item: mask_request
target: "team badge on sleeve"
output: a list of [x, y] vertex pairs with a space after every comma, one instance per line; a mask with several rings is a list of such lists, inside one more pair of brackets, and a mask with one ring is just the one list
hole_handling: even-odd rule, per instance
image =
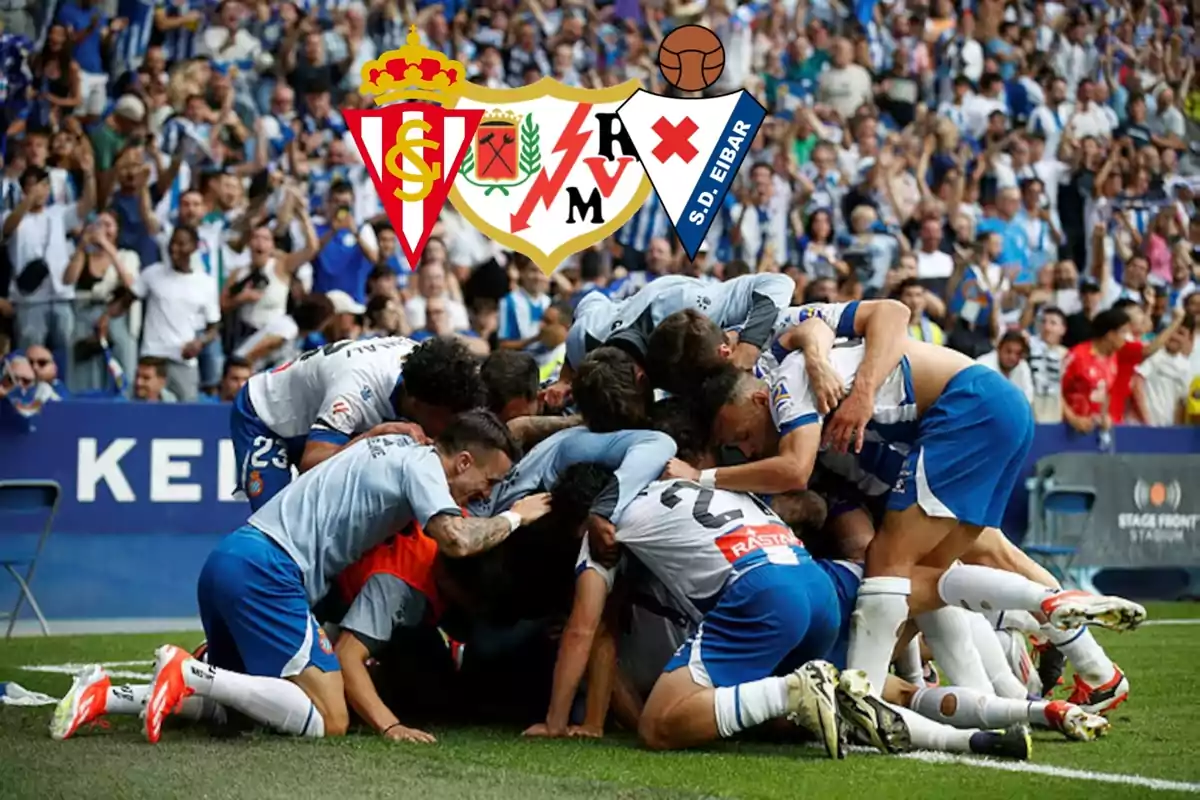
[[252, 498], [259, 497], [264, 490], [264, 484], [260, 471], [254, 470], [249, 473], [247, 482], [246, 491], [247, 495]]
[[464, 65], [422, 46], [415, 26], [411, 27], [406, 44], [364, 64], [360, 94], [373, 96], [379, 108], [367, 110], [346, 109], [342, 112], [409, 264], [417, 263], [441, 211], [453, 179], [474, 138], [482, 116], [481, 109], [452, 109], [448, 107], [466, 85]]
[[[767, 113], [753, 95], [744, 90], [714, 97], [665, 97], [639, 89], [617, 112], [640, 156], [646, 172], [689, 258], [694, 259], [720, 209], [744, 159]], [[673, 57], [687, 71], [689, 49]], [[668, 75], [664, 51], [660, 49], [659, 58], [664, 75]], [[700, 26], [686, 26], [705, 32], [715, 41], [715, 35]]]
[[573, 88], [547, 77], [523, 88], [495, 89], [464, 83], [454, 110], [479, 115], [482, 121], [471, 137], [450, 191], [450, 201], [459, 212], [479, 230], [502, 245], [527, 256], [549, 275], [568, 257], [615, 233], [641, 207], [651, 188], [636, 151], [615, 112], [638, 88], [637, 80], [599, 89]]
[[785, 380], [780, 379], [772, 386], [770, 397], [772, 405], [778, 418], [784, 418], [792, 403], [792, 397], [788, 388]]

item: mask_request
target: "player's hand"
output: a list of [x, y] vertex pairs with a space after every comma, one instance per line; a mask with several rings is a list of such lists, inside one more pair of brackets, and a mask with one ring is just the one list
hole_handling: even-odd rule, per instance
[[619, 552], [616, 539], [616, 530], [614, 525], [609, 521], [595, 514], [590, 514], [587, 520], [589, 555], [598, 563], [609, 568], [614, 567], [617, 563], [619, 556]]
[[369, 436], [396, 435], [401, 435], [409, 437], [421, 444], [429, 444], [433, 441], [427, 436], [420, 425], [410, 422], [386, 422], [375, 426], [369, 431]]
[[402, 725], [396, 725], [383, 732], [382, 736], [391, 741], [398, 741], [428, 744], [433, 744], [437, 741], [434, 736], [426, 732], [413, 728], [409, 728]]
[[674, 479], [678, 479], [694, 481], [699, 480], [700, 476], [700, 471], [691, 465], [677, 458], [673, 458], [669, 460], [663, 473], [663, 480]]
[[597, 727], [586, 725], [581, 725], [577, 726], [573, 725], [567, 727], [566, 734], [567, 738], [576, 738], [599, 739], [603, 738], [603, 729]]
[[529, 524], [546, 515], [550, 510], [550, 493], [540, 493], [525, 497], [513, 504], [512, 510], [520, 516], [523, 525]]
[[864, 440], [866, 427], [873, 414], [874, 408], [874, 400], [860, 392], [852, 391], [825, 422], [823, 442], [839, 452], [849, 452], [852, 442], [855, 454], [861, 452]]
[[570, 394], [570, 385], [557, 380], [556, 382], [548, 386], [539, 393], [539, 399], [545, 407], [552, 409], [557, 409], [562, 408]]
[[562, 738], [567, 735], [567, 730], [552, 729], [545, 723], [538, 723], [531, 726], [524, 731], [522, 736], [529, 738]]
[[844, 381], [825, 359], [806, 359], [806, 370], [816, 402], [818, 412], [825, 416], [832, 413], [842, 401], [845, 394]]

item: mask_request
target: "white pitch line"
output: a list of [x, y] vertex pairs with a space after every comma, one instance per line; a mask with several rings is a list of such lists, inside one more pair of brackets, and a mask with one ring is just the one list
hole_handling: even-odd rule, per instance
[[1142, 623], [1138, 627], [1174, 625], [1200, 625], [1200, 618], [1188, 618], [1184, 619], [1175, 619], [1149, 620]]
[[938, 752], [921, 751], [897, 756], [901, 758], [933, 764], [952, 764], [1012, 772], [1036, 774], [1067, 779], [1136, 786], [1153, 790], [1200, 794], [1200, 783], [1193, 783], [1114, 773], [1105, 773], [1018, 761], [1005, 761]]
[[[104, 662], [100, 665], [105, 668], [106, 673], [112, 678], [149, 680], [152, 676], [152, 672], [116, 669], [120, 667], [153, 667], [153, 661], [137, 660], [131, 661]], [[54, 665], [27, 665], [20, 668], [25, 671], [55, 674], [75, 675], [88, 665], [83, 663], [69, 663]]]

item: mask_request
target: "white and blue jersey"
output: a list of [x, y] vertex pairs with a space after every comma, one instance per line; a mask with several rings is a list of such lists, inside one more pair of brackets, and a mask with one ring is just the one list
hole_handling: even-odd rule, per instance
[[254, 509], [259, 508], [291, 481], [291, 465], [298, 462], [308, 439], [342, 446], [354, 436], [395, 417], [393, 394], [400, 383], [403, 364], [418, 344], [400, 336], [358, 341], [342, 340], [308, 352], [274, 370], [253, 375], [235, 399], [231, 423], [232, 440], [238, 465], [238, 489], [244, 491]]
[[128, 19], [128, 26], [117, 36], [116, 49], [116, 57], [118, 64], [129, 70], [136, 70], [141, 64], [149, 47], [154, 29], [154, 14], [156, 3], [152, 0], [121, 0], [118, 4], [118, 16]]
[[500, 341], [521, 341], [535, 337], [539, 333], [541, 320], [545, 311], [550, 306], [550, 297], [544, 293], [532, 297], [519, 287], [503, 297], [499, 303], [498, 326], [498, 337]]
[[[163, 45], [168, 63], [195, 58], [198, 54], [201, 32], [204, 27], [203, 23], [194, 29], [179, 27], [163, 32]], [[205, 13], [210, 4], [207, 0], [166, 0], [163, 6], [164, 15], [169, 19], [180, 18], [193, 11]]]
[[635, 252], [643, 253], [648, 250], [651, 239], [666, 237], [670, 231], [670, 221], [656, 193], [652, 191], [643, 204], [630, 220], [617, 231], [614, 238], [621, 246]]
[[312, 665], [325, 672], [340, 668], [328, 640], [309, 609], [327, 593], [337, 575], [371, 549], [414, 521], [425, 526], [433, 516], [462, 514], [450, 492], [440, 458], [433, 446], [422, 446], [401, 435], [368, 438], [310, 470], [251, 517], [247, 525], [223, 539], [204, 564], [198, 582], [198, 603], [208, 642], [210, 663], [254, 675], [292, 677]]
[[[664, 672], [687, 666], [695, 683], [704, 686], [732, 686], [770, 675], [787, 662], [823, 658], [834, 649], [841, 631], [843, 614], [834, 583], [824, 569], [814, 562], [791, 530], [760, 500], [753, 495], [708, 489], [689, 480], [654, 481], [629, 505], [617, 527], [617, 542], [678, 597], [677, 607], [693, 607], [705, 614], [700, 624], [667, 665]], [[577, 565], [577, 575], [589, 569], [597, 571], [611, 587], [615, 572], [592, 560], [585, 539]]]
[[602, 434], [592, 432], [582, 427], [574, 427], [556, 433], [533, 447], [493, 490], [489, 501], [471, 506], [471, 513], [478, 516], [493, 516], [511, 508], [516, 501], [532, 494], [549, 491], [566, 468], [575, 463], [597, 463], [616, 470], [614, 480], [594, 500], [592, 512], [616, 523], [635, 495], [660, 475], [677, 450], [674, 440], [662, 432], [633, 430]]

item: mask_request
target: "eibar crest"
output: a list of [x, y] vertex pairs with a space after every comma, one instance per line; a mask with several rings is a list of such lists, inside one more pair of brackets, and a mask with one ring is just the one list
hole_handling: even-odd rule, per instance
[[[689, 258], [695, 258], [735, 179], [738, 171], [766, 115], [766, 111], [750, 92], [742, 90], [715, 97], [670, 97], [639, 90], [622, 105], [617, 113], [636, 149], [641, 154], [643, 166]], [[681, 68], [663, 67], [664, 77], [687, 78], [693, 64], [674, 56]], [[698, 82], [708, 85], [698, 74], [692, 77]], [[711, 34], [699, 26], [685, 26]], [[660, 50], [660, 64], [666, 63]]]
[[464, 65], [420, 45], [419, 36], [413, 26], [403, 47], [388, 52], [362, 66], [361, 94], [372, 96], [381, 108], [369, 110], [343, 110], [343, 115], [363, 158], [409, 265], [416, 265], [445, 202], [448, 191], [474, 139], [483, 114], [480, 110], [448, 108], [466, 85]]
[[448, 195], [455, 208], [482, 232], [504, 246], [529, 256], [546, 274], [555, 270], [565, 258], [610, 236], [638, 211], [651, 189], [634, 146], [615, 111], [639, 88], [636, 81], [601, 89], [570, 88], [552, 79], [543, 79], [529, 86], [516, 89], [491, 89], [471, 84], [462, 84], [454, 110], [480, 113], [481, 120]]

